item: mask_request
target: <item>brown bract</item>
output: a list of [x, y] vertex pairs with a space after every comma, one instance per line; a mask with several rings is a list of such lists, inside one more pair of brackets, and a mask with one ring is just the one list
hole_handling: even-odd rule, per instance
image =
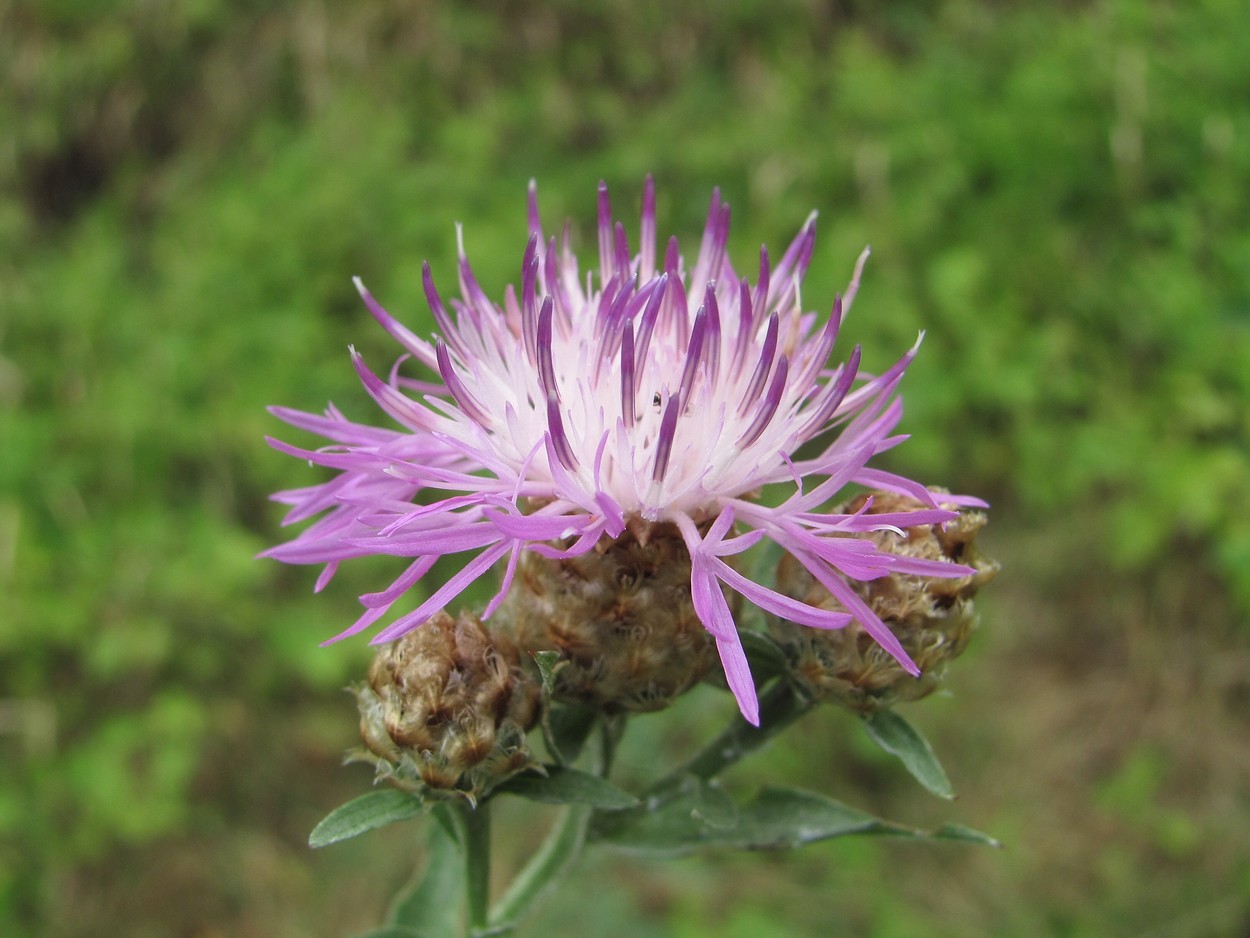
[[493, 784], [532, 764], [524, 735], [538, 720], [540, 689], [536, 679], [520, 668], [519, 652], [507, 636], [488, 632], [474, 613], [463, 612], [456, 619], [441, 611], [420, 628], [381, 650], [372, 663], [367, 683], [357, 689], [363, 740], [385, 774], [402, 787], [427, 788], [477, 797]]
[[[904, 537], [888, 530], [866, 535], [882, 551], [921, 559], [959, 563], [974, 567], [977, 573], [954, 580], [892, 573], [874, 580], [850, 581], [855, 590], [896, 636], [922, 671], [920, 678], [911, 677], [856, 621], [841, 630], [821, 631], [783, 621], [775, 626], [775, 635], [788, 652], [793, 680], [803, 692], [814, 698], [835, 700], [864, 713], [899, 701], [914, 700], [931, 693], [941, 681], [947, 663], [962, 653], [977, 622], [973, 601], [976, 592], [998, 572], [998, 564], [981, 556], [973, 542], [988, 518], [982, 511], [963, 511], [958, 518], [943, 525], [923, 525], [904, 529]], [[794, 559], [786, 554], [778, 566], [778, 588], [791, 597], [822, 608], [841, 611], [843, 607]], [[868, 515], [926, 508], [912, 497], [876, 492]], [[851, 512], [862, 508], [866, 495], [855, 498], [841, 510]]]
[[664, 708], [703, 678], [716, 661], [715, 645], [695, 613], [690, 593], [691, 560], [680, 534], [672, 524], [634, 524], [618, 538], [579, 557], [555, 561], [527, 551], [521, 557], [512, 590], [492, 621], [492, 627], [509, 631], [525, 651], [557, 650], [564, 661], [555, 674], [554, 699], [591, 705], [607, 712], [650, 711]]

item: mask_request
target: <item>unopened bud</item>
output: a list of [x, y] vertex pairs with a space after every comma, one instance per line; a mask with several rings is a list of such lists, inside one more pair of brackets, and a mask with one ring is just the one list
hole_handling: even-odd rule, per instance
[[[794, 682], [811, 698], [836, 700], [863, 713], [900, 701], [915, 700], [932, 692], [940, 682], [947, 664], [962, 653], [977, 622], [972, 597], [998, 572], [998, 564], [980, 556], [973, 541], [988, 519], [982, 511], [963, 511], [958, 518], [943, 525], [922, 525], [905, 529], [903, 538], [889, 530], [864, 535], [882, 551], [920, 559], [955, 562], [975, 568], [975, 574], [959, 578], [936, 578], [893, 573], [870, 581], [849, 580], [851, 586], [894, 634], [922, 672], [918, 679], [912, 676], [855, 621], [841, 630], [818, 630], [786, 622], [778, 623], [775, 635], [787, 650]], [[842, 605], [794, 559], [786, 554], [778, 567], [778, 588], [791, 597], [825, 609], [845, 611]], [[876, 493], [869, 515], [926, 508], [911, 497], [887, 493]], [[860, 496], [841, 510], [851, 512], [862, 508], [866, 496]]]
[[508, 638], [486, 630], [475, 615], [465, 612], [456, 619], [441, 611], [423, 626], [381, 650], [372, 662], [367, 683], [357, 688], [363, 741], [378, 760], [378, 768], [400, 787], [459, 793], [473, 799], [497, 782], [532, 764], [525, 740], [526, 732], [537, 723], [540, 691], [537, 679], [521, 669], [518, 651]]

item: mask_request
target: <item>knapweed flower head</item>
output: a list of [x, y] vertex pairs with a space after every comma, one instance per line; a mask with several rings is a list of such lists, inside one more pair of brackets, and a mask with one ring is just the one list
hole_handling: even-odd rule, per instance
[[[753, 281], [734, 270], [727, 253], [730, 207], [714, 192], [698, 254], [689, 268], [674, 238], [657, 250], [654, 187], [647, 178], [636, 252], [623, 224], [613, 221], [606, 185], [598, 190], [598, 266], [582, 275], [566, 229], [560, 241], [543, 233], [533, 183], [527, 201], [530, 236], [521, 262], [520, 283], [496, 303], [478, 286], [460, 240], [459, 298], [444, 302], [426, 264], [423, 285], [438, 332], [428, 340], [394, 319], [357, 280], [365, 306], [428, 375], [375, 374], [353, 350], [354, 365], [368, 392], [401, 429], [357, 424], [332, 407], [322, 417], [276, 407], [277, 417], [333, 441], [317, 451], [271, 440], [275, 448], [339, 472], [328, 482], [274, 496], [292, 506], [287, 523], [322, 516], [292, 541], [266, 553], [286, 562], [326, 564], [317, 586], [322, 588], [343, 560], [376, 553], [410, 558], [410, 564], [387, 589], [360, 597], [366, 611], [338, 639], [372, 628], [445, 555], [466, 555], [462, 566], [412, 611], [391, 620], [372, 638], [375, 644], [393, 641], [422, 625], [488, 570], [503, 566], [502, 585], [482, 614], [487, 620], [509, 593], [523, 552], [556, 561], [569, 560], [661, 526], [681, 539], [691, 608], [713, 640], [729, 686], [747, 720], [759, 722], [756, 692], [726, 592], [794, 623], [825, 631], [855, 622], [911, 675], [920, 673], [907, 651], [850, 583], [897, 573], [926, 577], [964, 577], [974, 572], [961, 564], [883, 550], [864, 534], [949, 522], [959, 516], [919, 483], [870, 466], [871, 459], [904, 439], [894, 432], [903, 414], [897, 387], [917, 347], [878, 375], [861, 374], [859, 347], [842, 361], [832, 357], [839, 328], [854, 299], [867, 250], [827, 318], [803, 311], [799, 288], [813, 255], [816, 216], [810, 216], [776, 264], [763, 248]], [[838, 610], [796, 599], [744, 575], [731, 559], [764, 539], [774, 542], [838, 602]], [[920, 506], [885, 512], [827, 508], [850, 484], [911, 497]], [[778, 483], [791, 489], [776, 505], [760, 501], [761, 489]], [[943, 495], [948, 506], [983, 505], [974, 498]]]
[[536, 676], [523, 668], [518, 648], [505, 636], [492, 635], [471, 612], [464, 611], [455, 619], [443, 611], [433, 617], [421, 629], [410, 632], [378, 653], [371, 666], [367, 682], [356, 688], [361, 721], [361, 736], [380, 775], [400, 787], [436, 795], [444, 794], [475, 799], [494, 784], [534, 764], [524, 739], [539, 718], [540, 686]]

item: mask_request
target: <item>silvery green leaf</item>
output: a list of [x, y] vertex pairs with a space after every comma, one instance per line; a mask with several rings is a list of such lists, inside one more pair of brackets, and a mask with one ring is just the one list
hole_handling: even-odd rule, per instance
[[815, 792], [779, 787], [764, 788], [753, 800], [738, 808], [733, 824], [710, 824], [698, 806], [714, 793], [706, 783], [693, 784], [686, 784], [681, 794], [651, 810], [639, 809], [600, 819], [594, 830], [594, 840], [626, 851], [670, 855], [681, 855], [714, 848], [765, 849], [793, 848], [836, 837], [852, 835], [884, 835], [916, 839], [954, 840], [994, 844], [992, 838], [958, 825], [949, 825], [932, 833], [880, 819]]
[[997, 848], [1002, 848], [1003, 844], [995, 838], [982, 832], [961, 824], [953, 823], [948, 823], [941, 826], [938, 830], [934, 831], [932, 836], [937, 839], [958, 840], [976, 843]]
[[426, 806], [418, 796], [397, 790], [390, 789], [370, 792], [334, 809], [314, 828], [309, 838], [310, 847], [318, 848], [357, 836], [368, 831], [418, 816], [426, 811]]
[[552, 650], [545, 650], [530, 653], [539, 670], [544, 694], [550, 696], [554, 688], [554, 675], [557, 667], [561, 660], [561, 656], [559, 652]]
[[949, 779], [928, 742], [908, 721], [890, 709], [880, 709], [865, 718], [864, 724], [869, 736], [884, 750], [900, 759], [911, 775], [933, 794], [946, 799], [955, 798]]
[[576, 760], [596, 723], [599, 713], [591, 707], [579, 705], [557, 705], [549, 708], [543, 724], [545, 738], [552, 756], [564, 764], [569, 764]]
[[513, 777], [496, 788], [495, 793], [499, 794], [506, 793], [549, 804], [584, 804], [601, 810], [612, 811], [633, 807], [639, 803], [636, 797], [598, 776], [567, 767], [548, 766], [546, 776], [530, 771]]

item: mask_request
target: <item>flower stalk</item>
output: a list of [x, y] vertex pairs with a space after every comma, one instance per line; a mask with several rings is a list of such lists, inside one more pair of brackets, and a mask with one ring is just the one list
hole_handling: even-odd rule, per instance
[[490, 877], [491, 871], [491, 813], [489, 801], [476, 805], [461, 803], [457, 806], [455, 814], [458, 819], [464, 846], [466, 887], [466, 937], [473, 938], [489, 926]]

